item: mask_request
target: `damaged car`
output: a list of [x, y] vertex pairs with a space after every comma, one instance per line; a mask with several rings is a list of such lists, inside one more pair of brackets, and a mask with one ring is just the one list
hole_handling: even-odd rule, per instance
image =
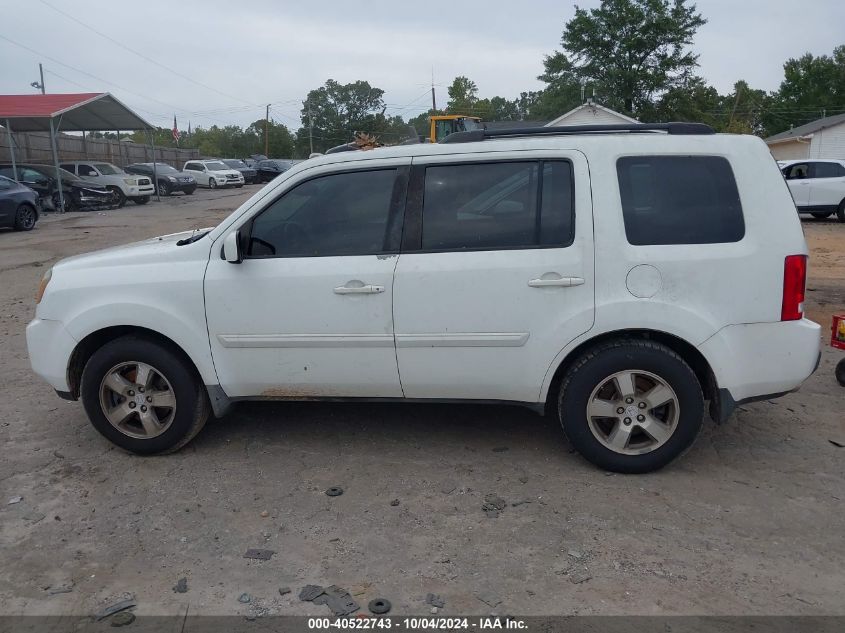
[[[9, 163], [0, 164], [0, 175], [13, 179], [30, 188], [38, 194], [42, 210], [49, 211], [60, 211], [60, 199], [57, 184], [55, 167], [48, 165], [19, 163], [14, 167]], [[106, 187], [89, 182], [63, 169], [59, 169], [64, 201], [64, 211], [82, 211], [116, 207], [118, 202], [114, 193]]]

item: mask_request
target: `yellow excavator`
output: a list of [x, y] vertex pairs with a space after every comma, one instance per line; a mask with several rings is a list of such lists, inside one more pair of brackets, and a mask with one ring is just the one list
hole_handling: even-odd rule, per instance
[[482, 120], [478, 117], [454, 114], [456, 115], [434, 115], [429, 118], [430, 127], [427, 141], [433, 143], [439, 142], [448, 135], [456, 132], [477, 130], [483, 128]]

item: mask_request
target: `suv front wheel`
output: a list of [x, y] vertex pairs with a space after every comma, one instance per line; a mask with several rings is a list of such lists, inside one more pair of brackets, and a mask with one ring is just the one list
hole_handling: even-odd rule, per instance
[[95, 352], [88, 361], [82, 374], [81, 395], [86, 412], [94, 427], [105, 437], [122, 448], [138, 454], [152, 454], [176, 451], [190, 441], [203, 427], [209, 415], [209, 403], [205, 389], [193, 370], [182, 358], [166, 347], [151, 339], [130, 335], [109, 342]]
[[645, 473], [659, 469], [677, 457], [692, 445], [700, 430], [704, 419], [704, 400], [700, 383], [689, 365], [674, 351], [662, 344], [646, 340], [622, 339], [602, 344], [586, 352], [567, 371], [562, 381], [558, 399], [559, 417], [567, 438], [585, 458], [603, 469], [623, 473]]

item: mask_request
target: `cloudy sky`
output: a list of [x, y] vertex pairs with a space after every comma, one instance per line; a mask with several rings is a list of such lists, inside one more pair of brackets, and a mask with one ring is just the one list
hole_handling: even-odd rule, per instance
[[[179, 125], [247, 124], [264, 116], [264, 104], [271, 103], [271, 117], [298, 128], [300, 100], [330, 77], [343, 83], [363, 79], [384, 90], [389, 113], [410, 117], [429, 108], [432, 71], [440, 105], [446, 102], [446, 87], [456, 75], [466, 75], [477, 83], [481, 97], [499, 95], [512, 98], [524, 90], [538, 89], [543, 56], [558, 47], [563, 26], [574, 14], [573, 2], [552, 0], [433, 2], [362, 0], [294, 2], [286, 0], [146, 0], [140, 3], [123, 0], [0, 0], [0, 94], [33, 93], [30, 83], [38, 78], [38, 62], [45, 64], [47, 92], [110, 91], [154, 124], [169, 126], [175, 112]], [[845, 44], [845, 0], [698, 0], [698, 8], [709, 22], [697, 34], [694, 48], [700, 55], [700, 74], [721, 91], [727, 91], [740, 77], [755, 87], [773, 91], [781, 83], [783, 61], [806, 52], [829, 54], [836, 45]], [[596, 7], [600, 0], [580, 0], [579, 7]]]

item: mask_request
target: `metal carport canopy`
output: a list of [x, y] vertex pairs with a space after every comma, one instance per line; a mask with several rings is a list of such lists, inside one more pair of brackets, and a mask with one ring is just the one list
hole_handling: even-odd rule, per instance
[[0, 123], [8, 120], [15, 131], [21, 132], [42, 131], [49, 131], [51, 119], [61, 118], [57, 126], [66, 131], [141, 130], [150, 129], [154, 127], [122, 103], [109, 93], [81, 93], [69, 94], [0, 95]]
[[[7, 128], [14, 175], [16, 175], [13, 132], [49, 131], [58, 188], [60, 210], [64, 212], [64, 199], [57, 147], [55, 138], [59, 130], [71, 131], [132, 130], [153, 130], [152, 126], [109, 93], [79, 93], [71, 94], [0, 95], [0, 120]], [[151, 134], [153, 146], [153, 178], [157, 184], [154, 135]]]

